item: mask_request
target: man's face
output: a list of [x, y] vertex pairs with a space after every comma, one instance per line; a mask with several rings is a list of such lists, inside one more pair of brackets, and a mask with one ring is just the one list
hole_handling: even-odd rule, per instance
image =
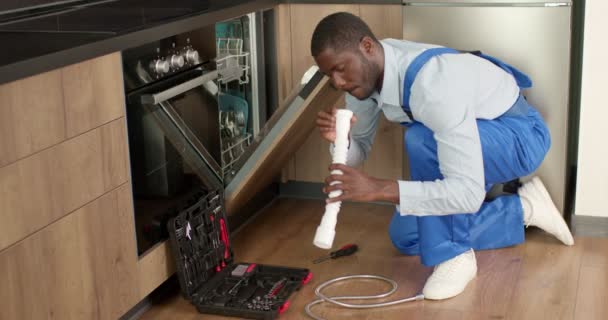
[[324, 50], [314, 58], [321, 72], [330, 77], [333, 86], [338, 89], [345, 91], [360, 100], [363, 100], [371, 96], [375, 89], [375, 85], [378, 77], [378, 72], [372, 63], [358, 49], [337, 51], [331, 48]]

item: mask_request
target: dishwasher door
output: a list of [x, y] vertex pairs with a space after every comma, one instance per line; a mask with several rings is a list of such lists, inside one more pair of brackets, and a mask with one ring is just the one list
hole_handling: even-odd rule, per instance
[[328, 78], [317, 71], [307, 83], [296, 88], [288, 99], [273, 114], [266, 124], [254, 138], [254, 142], [250, 146], [237, 165], [237, 173], [226, 187], [225, 192], [226, 209], [229, 214], [238, 210], [259, 191], [268, 186], [304, 142], [316, 126], [315, 121], [317, 113], [325, 106], [333, 106], [343, 93], [332, 87]]
[[[226, 210], [229, 215], [238, 210], [257, 193], [269, 185], [308, 137], [316, 125], [316, 115], [324, 106], [333, 105], [343, 94], [331, 85], [329, 79], [314, 69], [314, 74], [304, 83], [295, 88], [291, 94], [253, 138], [252, 142], [244, 149], [240, 157], [231, 167], [234, 175], [224, 188], [225, 194]], [[164, 91], [159, 93], [139, 96], [141, 100], [153, 107], [154, 113], [165, 134], [171, 139], [176, 151], [192, 165], [194, 172], [209, 189], [222, 189], [222, 184], [219, 166], [207, 149], [191, 131], [190, 128], [169, 103], [155, 101], [166, 95]], [[215, 71], [191, 80], [203, 82], [218, 75]], [[201, 87], [198, 82], [195, 87]], [[183, 94], [179, 90], [177, 94]]]

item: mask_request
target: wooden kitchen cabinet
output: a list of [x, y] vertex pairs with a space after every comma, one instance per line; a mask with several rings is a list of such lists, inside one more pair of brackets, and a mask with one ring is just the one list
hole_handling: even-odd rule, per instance
[[[120, 54], [116, 53], [13, 82], [0, 86], [0, 121], [3, 134], [0, 138], [0, 203], [0, 251], [128, 181], [129, 172], [128, 165], [126, 123], [124, 117], [125, 107]], [[70, 115], [87, 109], [94, 115], [83, 118]], [[74, 82], [79, 82], [78, 88], [74, 88]]]
[[139, 258], [137, 267], [138, 279], [138, 292], [140, 300], [144, 298], [174, 274], [176, 270], [174, 261], [168, 241], [163, 241], [151, 249]]
[[[283, 30], [278, 34], [280, 44], [290, 40], [291, 49], [280, 48], [278, 56], [279, 70], [280, 87], [289, 87], [282, 92], [288, 92], [298, 84], [303, 74], [310, 66], [314, 65], [314, 61], [310, 54], [310, 43], [314, 29], [319, 21], [326, 16], [332, 13], [343, 11], [349, 12], [359, 16], [367, 23], [379, 39], [388, 38], [402, 38], [402, 14], [401, 5], [341, 5], [292, 4], [280, 6], [277, 14], [279, 27]], [[379, 178], [400, 178], [404, 176], [403, 129], [398, 125], [389, 123], [382, 116], [373, 146], [368, 159], [363, 166], [364, 171]], [[309, 137], [283, 171], [283, 180], [290, 180], [312, 182], [322, 182], [328, 174], [328, 167], [331, 162], [328, 143], [322, 140], [316, 129]], [[340, 100], [335, 107], [344, 107], [344, 101]], [[291, 75], [291, 84], [285, 81]]]
[[[404, 128], [400, 125], [396, 123], [391, 123], [383, 116], [381, 116], [376, 134], [375, 140], [368, 158], [363, 167], [364, 171], [375, 177], [389, 179], [396, 179], [404, 177], [408, 174], [409, 170], [407, 164], [403, 147]], [[402, 7], [399, 5], [360, 5], [360, 16], [370, 27], [378, 39], [390, 38], [403, 39], [402, 16]]]
[[35, 232], [128, 181], [128, 169], [126, 139], [126, 131], [124, 119], [120, 119], [101, 127], [61, 143], [48, 149], [4, 167], [0, 168], [0, 222], [0, 251]]
[[0, 259], [0, 319], [116, 319], [138, 302], [136, 269], [137, 257], [133, 232], [132, 207], [129, 184], [126, 183], [0, 253]]
[[[285, 4], [277, 7], [276, 11], [277, 21], [277, 57], [278, 61], [279, 97], [282, 101], [299, 84], [304, 72], [314, 65], [314, 61], [310, 54], [310, 43], [315, 26], [324, 17], [334, 12], [344, 11], [359, 15], [358, 5], [328, 5], [306, 4]], [[328, 144], [320, 138], [318, 132], [315, 129], [283, 170], [282, 180], [313, 181], [322, 181], [327, 170], [327, 165], [332, 161], [329, 153]], [[341, 103], [337, 103], [336, 107], [343, 107], [343, 98]]]
[[117, 319], [143, 298], [139, 293], [138, 264], [128, 157], [124, 94], [120, 53], [115, 53], [0, 86], [0, 214], [0, 319]]

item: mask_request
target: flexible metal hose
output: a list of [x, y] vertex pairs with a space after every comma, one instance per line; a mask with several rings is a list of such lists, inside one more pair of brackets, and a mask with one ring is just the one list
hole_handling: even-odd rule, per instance
[[[422, 300], [424, 299], [424, 295], [420, 294], [409, 298], [379, 303], [359, 304], [353, 304], [341, 302], [338, 300], [354, 300], [377, 299], [386, 297], [396, 292], [398, 285], [394, 280], [382, 276], [374, 275], [351, 275], [335, 278], [327, 281], [318, 286], [315, 290], [315, 295], [320, 298], [311, 302], [306, 305], [305, 310], [306, 314], [312, 318], [318, 320], [326, 320], [313, 314], [311, 310], [312, 307], [323, 302], [329, 302], [346, 308], [359, 309], [383, 307], [390, 306], [406, 302]], [[392, 288], [387, 292], [375, 295], [359, 296], [341, 296], [329, 297], [320, 292], [325, 288], [336, 283], [353, 279], [367, 279], [380, 280], [391, 284]]]

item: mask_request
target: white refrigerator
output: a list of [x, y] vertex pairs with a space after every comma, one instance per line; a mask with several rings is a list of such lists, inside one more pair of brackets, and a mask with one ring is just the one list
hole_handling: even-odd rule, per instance
[[558, 208], [563, 212], [565, 195], [566, 173], [568, 105], [569, 93], [569, 78], [572, 1], [546, 1], [512, 0], [492, 1], [415, 0], [411, 1], [403, 0], [403, 33], [406, 40], [436, 44], [463, 50], [478, 50], [506, 61], [530, 76], [533, 82], [533, 87], [523, 92], [527, 98], [540, 112], [545, 118], [552, 136], [552, 146], [543, 163], [537, 173], [543, 180]]

